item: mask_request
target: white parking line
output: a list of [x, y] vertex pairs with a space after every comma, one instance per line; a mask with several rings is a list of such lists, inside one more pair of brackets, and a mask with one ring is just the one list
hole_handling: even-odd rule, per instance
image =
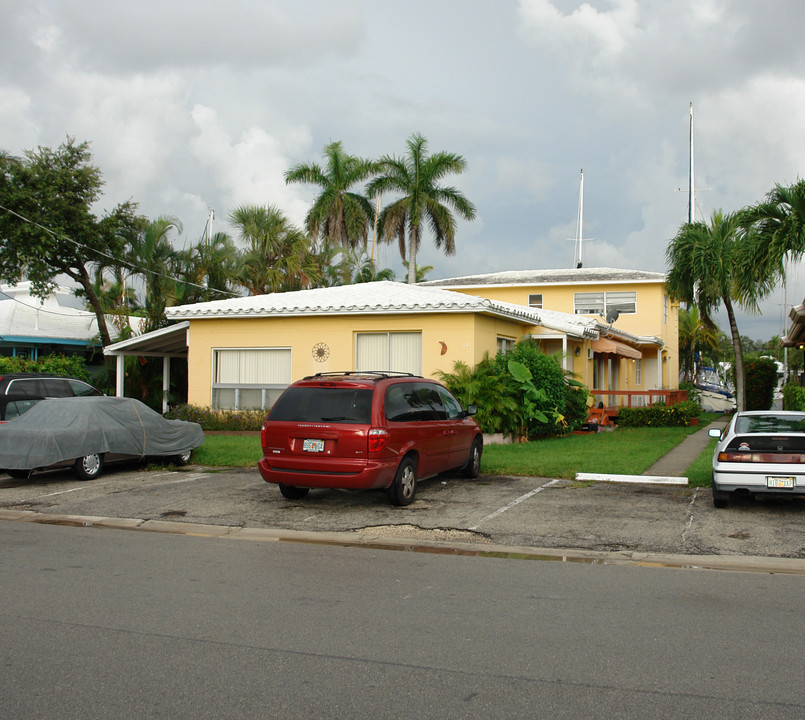
[[541, 486], [519, 497], [488, 515], [483, 518], [475, 525], [467, 529], [472, 531], [477, 530], [480, 525], [485, 522], [503, 513], [529, 498], [540, 492], [546, 488], [560, 482], [560, 479], [554, 479]]
[[110, 484], [111, 481], [107, 482], [101, 483], [93, 483], [65, 490], [48, 493], [41, 495], [35, 496], [30, 499], [36, 499], [60, 495], [73, 492], [80, 490], [90, 489], [94, 487], [97, 487]]

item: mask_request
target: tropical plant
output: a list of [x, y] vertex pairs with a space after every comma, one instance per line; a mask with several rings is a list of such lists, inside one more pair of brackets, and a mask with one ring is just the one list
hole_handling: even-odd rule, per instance
[[746, 410], [768, 410], [772, 408], [774, 391], [777, 385], [777, 365], [773, 359], [765, 357], [755, 357], [746, 359], [744, 364], [747, 389], [746, 398]]
[[698, 310], [695, 305], [691, 305], [688, 309], [680, 308], [678, 315], [678, 337], [680, 364], [686, 381], [693, 381], [697, 373], [697, 358], [701, 358], [702, 353], [706, 350], [712, 350], [717, 349], [718, 330], [714, 326], [703, 321], [699, 316]]
[[315, 163], [307, 164], [299, 163], [285, 173], [285, 183], [303, 183], [315, 185], [321, 190], [306, 217], [306, 229], [312, 238], [328, 239], [338, 246], [346, 248], [366, 247], [369, 229], [374, 219], [374, 209], [366, 196], [351, 190], [353, 186], [366, 180], [373, 174], [375, 167], [372, 162], [345, 153], [341, 141], [328, 144], [324, 149], [326, 163], [324, 168]]
[[144, 293], [145, 331], [150, 331], [166, 326], [168, 322], [165, 315], [165, 308], [173, 304], [178, 292], [176, 285], [176, 278], [181, 270], [182, 264], [170, 240], [170, 235], [174, 232], [181, 233], [183, 229], [180, 221], [174, 217], [164, 216], [148, 222], [142, 231], [130, 237], [125, 257], [135, 273], [141, 277], [144, 287]]
[[474, 404], [477, 408], [476, 420], [484, 433], [500, 433], [507, 435], [518, 433], [521, 427], [521, 404], [518, 390], [510, 375], [499, 372], [496, 362], [487, 355], [473, 369], [461, 361], [455, 361], [452, 373], [438, 371], [437, 376], [465, 407]]
[[747, 243], [746, 216], [741, 213], [723, 213], [717, 210], [712, 216], [709, 224], [698, 222], [684, 224], [670, 243], [666, 251], [666, 258], [670, 268], [667, 277], [667, 286], [670, 294], [681, 301], [696, 304], [702, 320], [713, 328], [712, 313], [723, 303], [727, 314], [735, 360], [734, 364], [737, 408], [742, 411], [746, 405], [742, 346], [735, 315], [735, 303], [751, 312], [757, 312], [759, 300], [772, 290], [771, 277], [756, 273], [750, 287], [744, 282], [747, 272]]
[[766, 196], [765, 200], [749, 209], [746, 214], [747, 222], [753, 226], [754, 232], [747, 238], [749, 247], [744, 267], [744, 285], [751, 285], [758, 275], [781, 279], [785, 280], [785, 263], [786, 259], [799, 260], [805, 253], [805, 180], [801, 180], [788, 187], [777, 184]]
[[237, 207], [230, 215], [230, 221], [239, 229], [241, 238], [248, 246], [242, 254], [236, 280], [253, 295], [302, 289], [315, 286], [320, 272], [319, 262], [312, 250], [309, 236], [290, 222], [277, 206], [246, 205]]
[[416, 258], [425, 226], [429, 226], [434, 236], [435, 245], [449, 255], [455, 254], [456, 219], [451, 208], [463, 218], [471, 221], [476, 215], [476, 208], [458, 189], [438, 184], [447, 174], [462, 173], [468, 164], [461, 155], [445, 152], [429, 154], [426, 139], [419, 133], [412, 135], [407, 142], [407, 156], [399, 158], [387, 154], [378, 161], [378, 175], [368, 184], [367, 191], [372, 198], [389, 192], [403, 195], [382, 210], [378, 219], [378, 233], [385, 241], [398, 240], [402, 259], [408, 263], [408, 284], [416, 283]]

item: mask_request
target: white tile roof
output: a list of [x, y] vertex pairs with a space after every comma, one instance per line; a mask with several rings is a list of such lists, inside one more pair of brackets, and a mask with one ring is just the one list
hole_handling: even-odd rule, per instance
[[598, 337], [597, 322], [591, 319], [559, 312], [537, 309], [478, 297], [439, 288], [386, 281], [227, 299], [167, 308], [166, 313], [170, 320], [211, 318], [330, 315], [409, 314], [442, 312], [451, 313], [477, 313], [490, 314], [545, 327], [577, 337]]
[[[72, 291], [63, 287], [58, 287], [44, 300], [31, 295], [31, 282], [25, 281], [14, 285], [0, 285], [0, 337], [26, 338], [35, 341], [61, 340], [74, 341], [79, 344], [89, 344], [99, 334], [95, 313], [58, 303], [60, 298], [74, 298]], [[111, 324], [111, 318], [107, 317], [110, 331], [114, 337], [117, 333], [116, 327]]]
[[588, 268], [572, 268], [506, 271], [493, 273], [479, 274], [428, 281], [421, 285], [436, 287], [470, 287], [482, 285], [553, 285], [607, 283], [613, 284], [636, 283], [665, 282], [667, 276], [663, 273], [603, 267], [592, 267]]

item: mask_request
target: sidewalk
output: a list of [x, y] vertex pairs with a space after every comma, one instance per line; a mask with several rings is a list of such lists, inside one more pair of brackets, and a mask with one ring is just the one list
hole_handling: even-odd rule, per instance
[[710, 440], [708, 432], [711, 428], [723, 429], [729, 421], [731, 416], [722, 416], [697, 432], [690, 435], [681, 443], [644, 471], [643, 475], [667, 477], [680, 477], [684, 476], [688, 468], [707, 446]]

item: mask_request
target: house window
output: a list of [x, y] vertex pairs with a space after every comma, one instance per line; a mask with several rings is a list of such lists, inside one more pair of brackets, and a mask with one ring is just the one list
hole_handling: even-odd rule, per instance
[[421, 332], [384, 332], [382, 333], [356, 333], [356, 363], [355, 370], [360, 371], [383, 371], [408, 372], [420, 376], [422, 372], [422, 339]]
[[528, 306], [534, 308], [542, 309], [543, 305], [543, 298], [542, 294], [528, 294]]
[[505, 354], [509, 352], [513, 349], [515, 344], [515, 340], [511, 338], [503, 337], [497, 337], [497, 354]]
[[213, 366], [212, 407], [222, 409], [262, 409], [270, 407], [281, 393], [291, 382], [291, 348], [271, 348], [257, 349], [247, 348], [245, 349], [225, 349], [213, 350]]
[[574, 314], [606, 316], [609, 311], [616, 310], [621, 314], [636, 314], [636, 291], [620, 291], [618, 292], [591, 292], [574, 294]]
[[637, 386], [642, 386], [642, 359], [638, 359], [634, 361], [636, 362], [635, 371], [635, 382]]

